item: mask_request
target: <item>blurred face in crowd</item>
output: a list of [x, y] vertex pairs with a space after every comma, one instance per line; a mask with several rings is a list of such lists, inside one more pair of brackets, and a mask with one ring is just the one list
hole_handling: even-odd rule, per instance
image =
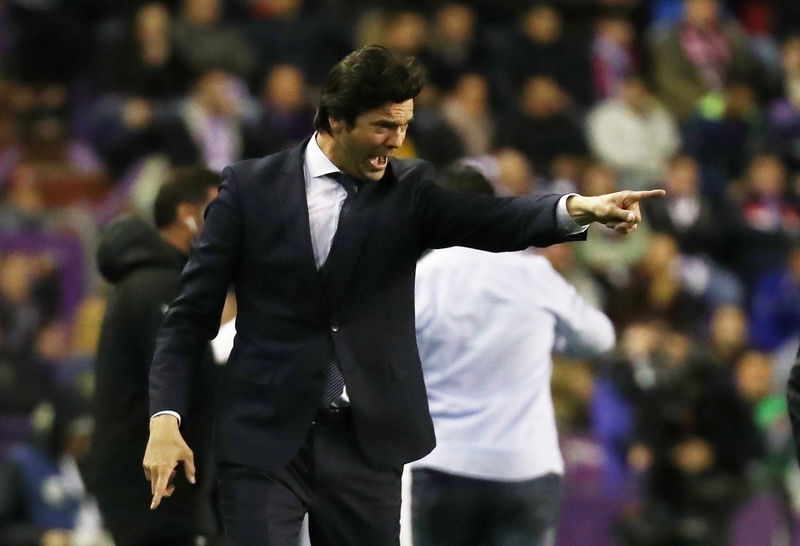
[[453, 92], [453, 96], [465, 111], [472, 115], [476, 116], [485, 114], [489, 107], [489, 85], [487, 79], [482, 75], [475, 73], [467, 73], [460, 77]]
[[691, 25], [701, 29], [710, 27], [716, 24], [718, 20], [719, 4], [718, 0], [685, 0], [684, 4], [686, 17], [686, 21]]
[[622, 84], [620, 91], [622, 99], [628, 107], [635, 111], [640, 112], [645, 109], [650, 98], [649, 90], [641, 79], [636, 77], [629, 77]]
[[220, 21], [221, 15], [221, 6], [219, 0], [187, 0], [184, 4], [184, 14], [186, 19], [193, 24], [203, 26], [216, 24]]
[[507, 188], [511, 195], [519, 196], [529, 194], [532, 188], [532, 170], [529, 162], [525, 156], [520, 152], [511, 148], [500, 149], [495, 155], [498, 163], [499, 176], [500, 181], [505, 188]]
[[647, 256], [643, 262], [645, 269], [652, 275], [659, 275], [672, 270], [672, 265], [679, 256], [677, 243], [671, 236], [664, 234], [653, 234], [650, 241]]
[[370, 110], [358, 116], [352, 126], [343, 120], [330, 119], [332, 142], [330, 150], [324, 150], [333, 163], [346, 173], [363, 180], [380, 180], [383, 176], [390, 159], [403, 144], [408, 126], [413, 116], [414, 100], [409, 99], [400, 103], [388, 103], [381, 107]]
[[304, 105], [306, 92], [304, 76], [300, 69], [293, 65], [278, 65], [270, 71], [264, 86], [263, 99], [266, 104], [291, 112], [298, 111]]
[[521, 111], [537, 117], [545, 117], [562, 112], [565, 106], [565, 97], [558, 84], [554, 79], [546, 76], [530, 76], [525, 82], [521, 97]]
[[241, 99], [234, 79], [227, 72], [213, 70], [208, 72], [201, 77], [196, 84], [193, 96], [213, 116], [225, 117], [237, 114], [241, 105]]
[[614, 171], [602, 164], [596, 164], [588, 167], [583, 174], [581, 193], [588, 196], [595, 196], [615, 192], [616, 178]]
[[762, 196], [782, 196], [784, 192], [786, 181], [785, 179], [786, 175], [784, 166], [781, 160], [776, 156], [765, 154], [756, 157], [751, 163], [749, 170], [749, 182], [751, 191], [756, 194]]
[[142, 42], [149, 42], [164, 39], [167, 35], [169, 27], [169, 13], [163, 4], [154, 3], [142, 6], [137, 13], [135, 26], [137, 39]]
[[697, 195], [699, 186], [698, 167], [694, 159], [688, 156], [681, 156], [673, 161], [668, 168], [666, 178], [667, 190], [670, 197], [684, 197]]
[[738, 390], [744, 398], [755, 403], [771, 392], [771, 369], [772, 367], [769, 356], [763, 353], [755, 351], [748, 351], [737, 361], [735, 373]]
[[424, 40], [426, 32], [426, 21], [421, 15], [415, 12], [408, 11], [400, 13], [389, 18], [385, 34], [386, 36], [386, 45], [388, 48], [406, 55], [413, 55], [419, 52], [424, 44]]
[[740, 307], [733, 305], [724, 305], [716, 309], [712, 316], [711, 323], [711, 337], [712, 345], [718, 348], [729, 346], [741, 346], [746, 342], [748, 336], [746, 318], [744, 312]]
[[632, 46], [634, 41], [635, 33], [634, 27], [629, 20], [619, 17], [601, 18], [597, 24], [597, 34], [623, 48], [627, 48]]
[[293, 17], [299, 13], [302, 7], [302, 0], [251, 0], [250, 5], [251, 12], [268, 14], [271, 18], [282, 18]]
[[436, 27], [440, 38], [448, 42], [461, 44], [470, 41], [474, 34], [475, 18], [474, 14], [469, 6], [462, 4], [447, 4], [438, 10], [436, 20]]
[[523, 28], [526, 34], [532, 41], [547, 44], [555, 42], [561, 37], [562, 23], [560, 14], [553, 8], [549, 6], [537, 6], [528, 11], [524, 16], [523, 21]]
[[733, 83], [727, 87], [725, 91], [726, 111], [727, 116], [735, 118], [745, 118], [751, 111], [755, 104], [755, 94], [753, 90], [749, 85], [742, 83]]
[[789, 268], [797, 282], [800, 283], [800, 244], [796, 244], [790, 251], [787, 259], [787, 263]]
[[800, 36], [794, 36], [785, 41], [782, 48], [782, 65], [786, 74], [793, 75], [800, 75]]

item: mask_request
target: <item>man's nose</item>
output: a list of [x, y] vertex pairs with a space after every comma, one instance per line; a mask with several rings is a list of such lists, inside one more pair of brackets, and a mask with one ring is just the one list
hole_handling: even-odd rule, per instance
[[399, 128], [389, 133], [386, 142], [387, 147], [392, 149], [396, 149], [402, 146], [405, 138], [405, 129]]

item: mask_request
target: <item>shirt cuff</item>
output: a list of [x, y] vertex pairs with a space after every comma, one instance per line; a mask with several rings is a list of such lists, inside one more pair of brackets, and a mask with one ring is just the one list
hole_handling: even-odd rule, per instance
[[557, 203], [556, 212], [557, 223], [559, 228], [563, 235], [573, 235], [584, 232], [588, 229], [588, 225], [580, 225], [572, 218], [567, 209], [567, 200], [570, 196], [579, 195], [575, 193], [570, 193], [562, 196]]
[[179, 426], [180, 426], [181, 422], [181, 416], [177, 412], [168, 410], [163, 410], [165, 411], [160, 411], [156, 413], [151, 416], [151, 419], [157, 416], [165, 414], [170, 415], [171, 415], [177, 418]]

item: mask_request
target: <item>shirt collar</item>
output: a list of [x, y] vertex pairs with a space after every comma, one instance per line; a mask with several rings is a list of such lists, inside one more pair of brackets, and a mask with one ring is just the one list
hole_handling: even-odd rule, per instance
[[305, 153], [305, 160], [310, 178], [316, 178], [328, 175], [342, 171], [331, 162], [318, 145], [316, 138], [318, 133], [316, 131], [307, 145]]

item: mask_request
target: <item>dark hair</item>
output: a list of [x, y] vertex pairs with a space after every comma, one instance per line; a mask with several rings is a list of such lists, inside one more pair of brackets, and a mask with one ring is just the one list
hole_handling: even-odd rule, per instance
[[157, 228], [160, 229], [173, 223], [177, 217], [177, 206], [182, 203], [189, 203], [197, 205], [204, 204], [207, 198], [209, 189], [218, 187], [220, 175], [203, 167], [183, 167], [174, 169], [169, 174], [160, 188], [154, 203], [154, 218]]
[[314, 120], [314, 126], [317, 131], [330, 132], [329, 118], [345, 121], [351, 127], [359, 115], [388, 103], [399, 103], [417, 97], [425, 83], [424, 71], [411, 57], [399, 57], [385, 47], [372, 45], [363, 47], [349, 54], [330, 70], [324, 82], [318, 107]]
[[496, 195], [492, 185], [480, 171], [472, 166], [456, 163], [443, 170], [438, 178], [437, 183], [444, 188], [458, 192], [476, 195]]

